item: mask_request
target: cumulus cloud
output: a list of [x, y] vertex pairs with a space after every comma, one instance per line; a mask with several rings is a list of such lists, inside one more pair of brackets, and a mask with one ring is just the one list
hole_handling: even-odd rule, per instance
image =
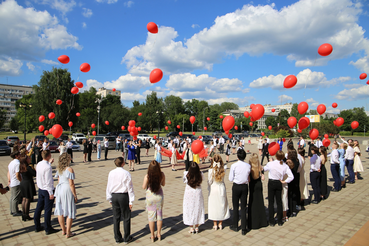
[[278, 98], [278, 102], [282, 102], [280, 101], [284, 102], [291, 101], [294, 99], [292, 97], [285, 95], [280, 95]]
[[[358, 59], [356, 62], [351, 61], [350, 64], [353, 65], [361, 71], [363, 72], [368, 71], [369, 71], [369, 59], [366, 55], [366, 57]], [[368, 55], [369, 51], [369, 49], [367, 52]]]
[[367, 85], [362, 85], [362, 86], [349, 89], [345, 89], [339, 92], [335, 97], [336, 98], [340, 100], [346, 100], [350, 101], [367, 98], [369, 94], [369, 86]]
[[[309, 69], [306, 69], [298, 73], [297, 78], [297, 83], [294, 87], [288, 90], [294, 90], [304, 88], [329, 87], [340, 83], [345, 82], [352, 79], [349, 77], [343, 77], [335, 78], [328, 80], [323, 72], [314, 72]], [[273, 89], [277, 89], [279, 90], [284, 88], [283, 85], [284, 80], [288, 75], [277, 74], [279, 75], [271, 75], [262, 77], [255, 80], [250, 83], [250, 88], [265, 88], [270, 87]]]
[[43, 4], [48, 5], [52, 8], [59, 11], [64, 15], [66, 15], [66, 13], [72, 11], [72, 9], [76, 6], [76, 2], [73, 0], [68, 1], [62, 0], [35, 0], [33, 1], [39, 4]]
[[91, 17], [93, 14], [92, 10], [87, 8], [83, 8], [82, 15], [87, 18]]
[[238, 98], [229, 98], [227, 97], [214, 99], [210, 99], [206, 100], [210, 105], [216, 104], [220, 104], [224, 102], [232, 102], [240, 106], [241, 107], [249, 103], [249, 101], [253, 101], [257, 100], [252, 96], [248, 96], [250, 97]]
[[118, 0], [97, 0], [95, 1], [101, 3], [105, 3], [112, 4], [118, 2]]
[[130, 93], [124, 92], [122, 93], [121, 94], [121, 101], [129, 102], [133, 102], [135, 100], [142, 101], [146, 99], [146, 96], [136, 93]]
[[191, 27], [195, 29], [196, 28], [197, 28], [201, 27], [197, 24], [192, 24]]
[[53, 65], [58, 65], [61, 64], [55, 61], [44, 59], [42, 59], [41, 62], [46, 64]]
[[[369, 54], [369, 41], [364, 36], [364, 29], [357, 24], [359, 16], [362, 12], [362, 4], [356, 4], [349, 0], [302, 0], [278, 10], [274, 4], [257, 6], [245, 5], [233, 12], [216, 18], [213, 25], [209, 28], [205, 28], [188, 39], [176, 41], [178, 34], [173, 28], [161, 26], [158, 34], [153, 35], [149, 33], [145, 44], [134, 47], [127, 52], [121, 61], [129, 68], [137, 65], [141, 61], [142, 66], [152, 63], [157, 67], [161, 67], [167, 73], [189, 72], [198, 69], [212, 69], [213, 64], [221, 62], [223, 57], [233, 55], [237, 57], [246, 53], [253, 56], [269, 53], [276, 55], [287, 56], [288, 60], [295, 61], [295, 66], [325, 65], [329, 60], [345, 58], [364, 49]], [[326, 42], [332, 44], [334, 51], [329, 57], [323, 57], [317, 55], [317, 50], [320, 45]], [[356, 60], [357, 66], [364, 62]]]
[[125, 92], [138, 92], [139, 90], [152, 85], [147, 77], [139, 76], [134, 76], [130, 74], [120, 76], [117, 80], [107, 81], [103, 83], [96, 80], [91, 79], [87, 80], [87, 90], [91, 87], [100, 88], [100, 87], [104, 87], [108, 89], [111, 89], [116, 88], [117, 90], [121, 90]]
[[26, 64], [29, 70], [34, 71], [35, 67], [31, 62], [27, 62]]
[[82, 26], [83, 28], [87, 28], [87, 24], [84, 22], [83, 21]]
[[309, 104], [309, 108], [310, 110], [316, 108], [320, 103], [313, 99], [314, 98], [310, 98], [304, 101], [307, 102]]
[[128, 2], [124, 2], [124, 6], [128, 8], [129, 8], [135, 3], [132, 1], [126, 1]]
[[356, 88], [361, 86], [364, 84], [344, 84], [344, 87], [349, 88]]
[[4, 57], [0, 56], [0, 76], [17, 76], [21, 74], [21, 68], [23, 64], [23, 63], [21, 60], [13, 59], [9, 57]]

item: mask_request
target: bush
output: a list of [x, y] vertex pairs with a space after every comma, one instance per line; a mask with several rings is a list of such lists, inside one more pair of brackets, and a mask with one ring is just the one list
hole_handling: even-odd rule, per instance
[[276, 135], [278, 139], [279, 138], [285, 138], [290, 137], [289, 131], [287, 130], [282, 129], [278, 131]]
[[282, 130], [286, 131], [284, 133], [281, 132], [281, 134], [287, 134], [286, 132], [288, 132], [288, 135], [289, 136], [284, 136], [281, 138], [286, 137], [294, 137], [294, 132], [287, 126], [281, 126], [273, 128], [274, 131], [277, 136], [279, 134], [277, 133], [281, 130]]

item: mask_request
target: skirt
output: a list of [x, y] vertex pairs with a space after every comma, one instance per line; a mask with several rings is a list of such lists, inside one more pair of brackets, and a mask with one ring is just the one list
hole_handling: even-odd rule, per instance
[[162, 158], [161, 153], [157, 153], [155, 159], [158, 163], [161, 163], [162, 162]]
[[159, 221], [163, 220], [162, 210], [164, 201], [164, 198], [163, 191], [160, 187], [160, 190], [156, 193], [151, 192], [150, 188], [146, 190], [146, 210], [148, 213], [148, 218], [149, 222], [154, 222], [159, 220]]
[[262, 143], [259, 142], [258, 145], [258, 149], [261, 150], [262, 148]]
[[354, 172], [363, 172], [364, 170], [361, 160], [359, 155], [356, 155], [354, 159]]
[[171, 159], [171, 163], [172, 165], [177, 164], [177, 161], [176, 152], [172, 154]]

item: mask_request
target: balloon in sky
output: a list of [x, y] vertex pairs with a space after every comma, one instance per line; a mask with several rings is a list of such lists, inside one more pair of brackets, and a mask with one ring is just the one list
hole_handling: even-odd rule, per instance
[[92, 135], [95, 136], [96, 136], [96, 131], [92, 131]]
[[253, 122], [250, 122], [249, 125], [252, 126], [253, 126]]
[[286, 77], [284, 81], [284, 88], [290, 88], [294, 87], [297, 83], [297, 79], [295, 75], [290, 75]]
[[220, 115], [219, 118], [222, 119], [223, 119], [223, 115]]
[[111, 90], [114, 92], [117, 90], [114, 88]]
[[156, 34], [154, 33], [158, 33], [158, 28], [157, 24], [153, 22], [149, 22], [147, 25], [147, 30], [151, 33]]
[[91, 125], [91, 129], [92, 127], [94, 129], [96, 126], [93, 122]]
[[275, 109], [274, 108], [270, 111], [275, 112]]
[[319, 131], [316, 129], [314, 128], [310, 130], [309, 135], [312, 140], [315, 140], [319, 135]]
[[234, 129], [237, 130], [238, 130], [238, 126], [234, 126]]
[[196, 132], [192, 132], [192, 135], [196, 135]]
[[210, 121], [210, 117], [207, 117], [207, 121]]
[[71, 127], [73, 126], [73, 122], [69, 121], [71, 122], [68, 122], [68, 126]]
[[78, 112], [76, 114], [77, 117], [80, 117], [81, 114]]
[[44, 130], [44, 126], [42, 125], [40, 125], [39, 128], [38, 128], [40, 132], [43, 132]]
[[261, 135], [264, 136], [266, 134], [263, 132], [261, 132]]
[[204, 130], [207, 131], [207, 127], [204, 127]]
[[326, 134], [325, 133], [324, 138], [329, 138], [328, 134]]
[[191, 124], [195, 124], [194, 123], [196, 119], [195, 116], [191, 116], [190, 119]]
[[76, 87], [81, 88], [83, 88], [83, 83], [81, 82], [76, 82], [75, 86], [76, 84]]
[[83, 63], [82, 65], [81, 63], [80, 69], [81, 71], [87, 73], [85, 72], [89, 72], [91, 67], [90, 66], [88, 63]]
[[244, 115], [247, 119], [250, 115], [248, 111], [245, 111], [244, 114]]
[[327, 43], [323, 44], [318, 48], [318, 53], [322, 56], [327, 56], [331, 54], [333, 50], [333, 49], [332, 45], [331, 45]]
[[156, 140], [157, 138], [156, 134], [155, 136], [154, 134], [153, 139]]
[[109, 125], [109, 121], [105, 121], [105, 124], [108, 125]]
[[55, 113], [51, 112], [48, 114], [48, 118], [50, 119], [54, 119], [55, 117]]
[[180, 129], [180, 125], [177, 125], [177, 128]]
[[252, 111], [252, 117], [254, 121], [256, 121], [260, 119], [264, 114], [265, 110], [263, 106], [264, 105], [258, 104], [257, 104], [253, 106]]
[[288, 118], [287, 122], [290, 128], [293, 128], [297, 123], [297, 119], [294, 117], [292, 116]]
[[57, 101], [56, 99], [56, 104], [59, 105], [63, 104], [62, 103], [62, 100], [58, 99]]
[[191, 145], [191, 149], [194, 154], [198, 154], [199, 153], [203, 150], [204, 146], [203, 142], [200, 140], [196, 140], [194, 141], [193, 141]]
[[155, 83], [159, 82], [162, 78], [163, 77], [163, 73], [162, 70], [159, 69], [159, 68], [155, 68], [157, 69], [152, 70], [150, 74], [150, 77], [149, 78], [151, 83]]
[[57, 124], [55, 124], [52, 128], [52, 134], [55, 138], [59, 138], [62, 134], [63, 133], [63, 129], [61, 125]]
[[369, 85], [369, 80], [365, 83]]
[[48, 136], [49, 135], [49, 131], [47, 130], [45, 130], [44, 133], [45, 136]]
[[253, 109], [254, 105], [255, 104], [251, 104], [250, 107], [250, 109]]
[[327, 138], [326, 138], [322, 141], [323, 145], [323, 146], [328, 147], [329, 147], [330, 143], [331, 143], [329, 139]]
[[165, 130], [168, 130], [168, 126], [165, 126]]
[[305, 117], [302, 117], [299, 121], [298, 123], [299, 129], [303, 130], [304, 129], [305, 129], [309, 126], [310, 122], [309, 118]]
[[142, 113], [140, 112], [139, 111], [138, 116], [142, 116]]
[[179, 135], [182, 136], [184, 134], [181, 132], [179, 132]]
[[272, 126], [271, 125], [267, 127], [269, 128], [267, 129], [272, 130]]
[[332, 106], [334, 108], [335, 108], [339, 105], [337, 103], [333, 103]]
[[335, 121], [336, 122], [336, 126], [339, 127], [344, 124], [344, 119], [342, 117], [338, 117]]
[[45, 116], [41, 115], [40, 117], [39, 115], [39, 122], [43, 122], [45, 120]]
[[318, 104], [317, 111], [319, 114], [320, 115], [324, 114], [326, 110], [326, 106], [324, 104], [320, 104], [319, 106]]
[[300, 129], [296, 130], [299, 132], [297, 133], [302, 133], [302, 130]]
[[362, 73], [359, 78], [362, 80], [366, 79], [367, 78], [367, 74], [366, 73]]
[[305, 102], [301, 102], [300, 104], [299, 102], [298, 109], [299, 114], [305, 114], [307, 111], [309, 107], [307, 103]]
[[65, 64], [69, 63], [70, 59], [67, 55], [62, 55], [58, 57], [59, 62], [60, 62], [64, 64]]
[[141, 131], [141, 127], [138, 127], [138, 131]]
[[171, 121], [169, 120], [166, 122], [169, 124], [171, 124]]
[[121, 126], [121, 129], [124, 130], [125, 130], [125, 126]]
[[222, 124], [224, 131], [228, 131], [232, 129], [235, 123], [235, 119], [231, 116], [227, 116], [223, 119]]
[[359, 125], [360, 124], [356, 121], [353, 121], [351, 124], [352, 129], [356, 129]]
[[72, 95], [73, 94], [77, 94], [79, 91], [78, 87], [73, 87], [71, 90]]
[[134, 120], [130, 120], [129, 122], [129, 126], [134, 127], [136, 123]]

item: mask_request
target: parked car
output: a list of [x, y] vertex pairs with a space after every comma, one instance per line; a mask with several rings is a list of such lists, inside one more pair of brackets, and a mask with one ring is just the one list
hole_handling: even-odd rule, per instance
[[129, 135], [131, 134], [124, 134], [122, 133], [118, 135], [124, 140], [125, 139], [127, 139], [129, 141], [133, 138]]
[[208, 135], [204, 135], [203, 137], [202, 135], [203, 141], [206, 143], [204, 144], [209, 144], [212, 139], [212, 136]]
[[18, 130], [12, 130], [12, 133], [18, 133]]
[[109, 145], [108, 149], [115, 149], [116, 145], [116, 137], [108, 136], [96, 136], [96, 141], [100, 140], [101, 149], [104, 150], [105, 150], [104, 144], [105, 138], [107, 138], [109, 143]]
[[152, 137], [147, 134], [138, 134], [137, 138], [140, 140], [145, 141], [147, 140], [145, 139], [149, 139], [150, 144], [150, 148], [151, 147], [155, 145], [155, 140], [152, 138], [154, 137]]
[[4, 140], [0, 140], [0, 154], [3, 155], [10, 155], [11, 152], [11, 148], [8, 146], [7, 141]]
[[[69, 136], [67, 134], [63, 134], [58, 138], [56, 139], [58, 143], [62, 142], [63, 141], [68, 140]], [[55, 141], [55, 138], [54, 139]]]
[[[81, 151], [81, 149], [80, 145], [76, 142], [72, 140], [71, 139], [72, 147], [72, 151]], [[65, 146], [68, 141], [66, 140], [65, 140], [63, 141], [64, 143]]]
[[174, 137], [179, 136], [179, 132], [170, 132], [165, 136], [170, 137]]
[[50, 152], [59, 152], [59, 150], [57, 149], [59, 146], [57, 142], [53, 140], [49, 141], [49, 148]]
[[38, 141], [44, 142], [45, 137], [47, 140], [48, 138], [44, 135], [37, 135], [36, 137], [35, 135], [35, 140]]
[[16, 136], [9, 136], [4, 139], [5, 140], [6, 140], [8, 146], [13, 147], [15, 142], [18, 141], [19, 143], [19, 138]]
[[119, 132], [109, 132], [105, 135], [108, 136], [119, 136]]
[[213, 135], [218, 136], [218, 137], [223, 134], [221, 131], [217, 131], [212, 134]]
[[82, 133], [73, 133], [72, 137], [72, 141], [73, 140], [78, 143], [82, 143], [83, 140], [86, 139], [85, 135]]

